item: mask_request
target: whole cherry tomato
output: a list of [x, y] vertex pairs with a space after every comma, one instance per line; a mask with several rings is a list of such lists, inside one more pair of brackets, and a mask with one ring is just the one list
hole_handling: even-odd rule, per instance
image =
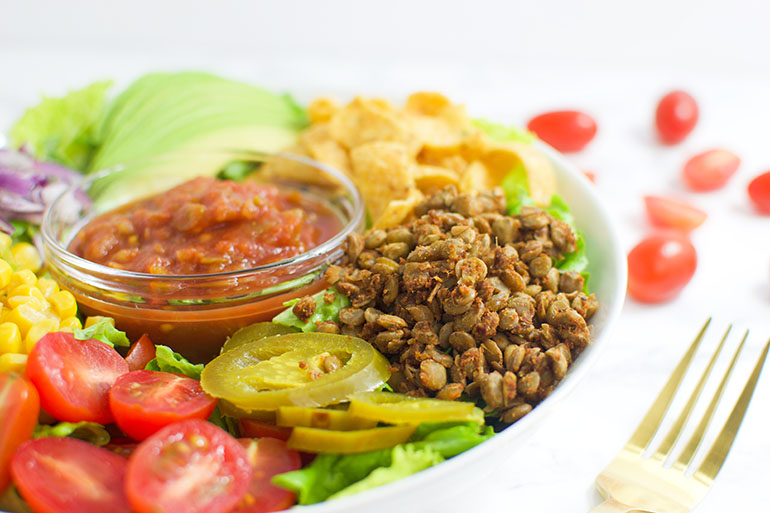
[[755, 177], [750, 183], [748, 187], [748, 194], [757, 211], [763, 214], [770, 214], [770, 171], [768, 171]]
[[594, 137], [597, 131], [597, 125], [594, 119], [586, 113], [573, 110], [563, 110], [544, 113], [532, 118], [527, 125], [528, 130], [532, 131], [541, 139], [561, 152], [576, 152], [582, 150]]
[[672, 91], [661, 98], [657, 106], [655, 120], [657, 131], [660, 139], [663, 143], [670, 144], [675, 144], [681, 142], [694, 128], [697, 122], [699, 113], [697, 103], [691, 95], [683, 91]]
[[670, 228], [683, 231], [689, 231], [701, 225], [705, 220], [707, 216], [705, 212], [688, 204], [673, 199], [654, 196], [645, 196], [644, 199], [648, 217], [653, 225], [664, 228]]
[[686, 236], [679, 234], [672, 233], [652, 235], [642, 240], [628, 253], [628, 292], [636, 300], [648, 303], [657, 303], [674, 299], [693, 276], [697, 265], [697, 257], [695, 249]]
[[39, 410], [39, 396], [34, 386], [20, 375], [13, 373], [0, 373], [0, 495], [9, 483], [9, 465], [15, 451], [20, 445], [31, 437], [38, 420]]
[[732, 152], [722, 149], [714, 149], [696, 155], [686, 162], [682, 172], [682, 177], [686, 185], [694, 191], [710, 191], [722, 188], [737, 170], [740, 164], [740, 158]]

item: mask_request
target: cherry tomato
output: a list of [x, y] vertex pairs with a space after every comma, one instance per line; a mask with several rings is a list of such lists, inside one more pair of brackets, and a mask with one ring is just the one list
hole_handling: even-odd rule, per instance
[[18, 449], [12, 460], [11, 471], [14, 482], [22, 496], [36, 513], [129, 513], [131, 509], [123, 490], [123, 482], [127, 466], [127, 460], [104, 449], [73, 438], [48, 437], [26, 442]]
[[675, 144], [680, 142], [686, 138], [693, 130], [698, 120], [698, 107], [696, 102], [691, 95], [683, 91], [672, 91], [661, 98], [657, 106], [655, 118], [656, 127], [660, 140], [666, 144]]
[[596, 183], [596, 176], [594, 172], [590, 170], [583, 170], [583, 173], [592, 183]]
[[755, 177], [750, 183], [748, 187], [748, 194], [757, 211], [763, 214], [770, 214], [770, 171], [768, 171]]
[[145, 370], [136, 370], [120, 376], [108, 393], [110, 409], [118, 426], [125, 434], [138, 441], [143, 440], [167, 425], [183, 420], [192, 419], [207, 419], [213, 411], [217, 401], [203, 392], [199, 382], [186, 376], [164, 372]]
[[266, 437], [275, 438], [286, 442], [291, 434], [292, 428], [279, 426], [269, 422], [252, 419], [239, 419], [239, 431], [242, 436], [252, 438], [259, 438]]
[[295, 494], [272, 484], [271, 479], [278, 474], [301, 469], [301, 462], [300, 455], [295, 451], [288, 449], [284, 441], [268, 437], [257, 440], [249, 439], [240, 439], [239, 442], [245, 447], [249, 461], [253, 469], [253, 476], [247, 492], [233, 513], [266, 513], [287, 509], [295, 504]]
[[125, 483], [125, 487], [128, 498], [137, 513], [226, 513], [236, 506], [246, 493], [253, 473], [246, 451], [240, 443], [223, 430], [208, 422], [196, 419], [179, 422], [165, 427], [140, 444], [130, 458]]
[[688, 160], [683, 169], [682, 177], [686, 185], [691, 189], [697, 191], [710, 191], [718, 189], [724, 186], [732, 175], [736, 172], [740, 164], [740, 158], [731, 152], [720, 149], [714, 149], [699, 154]]
[[696, 251], [689, 240], [684, 235], [671, 233], [654, 235], [645, 238], [632, 249], [628, 255], [628, 291], [633, 298], [641, 302], [656, 303], [673, 299], [691, 279], [694, 274], [697, 263]]
[[0, 495], [10, 481], [9, 472], [9, 464], [14, 453], [21, 443], [30, 438], [38, 421], [39, 410], [39, 396], [34, 386], [20, 375], [13, 373], [0, 373], [0, 435]]
[[156, 351], [155, 346], [147, 334], [143, 334], [129, 349], [125, 358], [130, 371], [146, 369], [145, 368], [147, 364], [156, 357]]
[[528, 129], [533, 132], [541, 139], [561, 152], [576, 152], [582, 150], [594, 137], [597, 131], [597, 125], [593, 118], [585, 113], [573, 110], [565, 110], [563, 111], [554, 111], [541, 114], [531, 119], [527, 125]]
[[113, 348], [102, 342], [94, 340], [76, 340], [72, 334], [58, 332], [47, 334], [37, 342], [28, 357], [26, 369], [27, 376], [36, 387], [40, 395], [41, 407], [57, 419], [70, 422], [89, 421], [105, 424], [110, 423], [113, 418], [109, 407], [108, 392], [119, 376], [128, 372], [128, 366], [123, 358]]
[[690, 231], [699, 226], [705, 221], [707, 214], [701, 210], [690, 205], [673, 199], [654, 196], [645, 196], [644, 199], [648, 216], [653, 225], [664, 228], [670, 228], [683, 231]]

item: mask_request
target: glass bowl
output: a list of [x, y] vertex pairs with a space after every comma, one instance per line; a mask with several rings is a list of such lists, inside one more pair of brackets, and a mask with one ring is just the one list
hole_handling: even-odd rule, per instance
[[[114, 317], [118, 328], [127, 332], [132, 341], [145, 333], [156, 343], [170, 346], [192, 361], [205, 361], [217, 354], [226, 337], [239, 328], [258, 321], [266, 321], [285, 308], [285, 301], [323, 290], [327, 286], [321, 278], [323, 269], [342, 258], [341, 244], [350, 233], [363, 228], [363, 207], [360, 195], [352, 182], [340, 171], [299, 155], [233, 151], [195, 156], [167, 155], [91, 175], [80, 185], [67, 189], [50, 205], [42, 224], [43, 245], [48, 270], [61, 287], [73, 293], [83, 314]], [[196, 176], [211, 175], [218, 169], [233, 169], [232, 166], [257, 167], [247, 178], [274, 184], [285, 190], [297, 190], [321, 203], [339, 216], [342, 228], [333, 237], [308, 251], [287, 259], [249, 269], [199, 275], [157, 275], [116, 269], [89, 261], [67, 250], [73, 238], [81, 228], [97, 215], [130, 202], [164, 191]]]

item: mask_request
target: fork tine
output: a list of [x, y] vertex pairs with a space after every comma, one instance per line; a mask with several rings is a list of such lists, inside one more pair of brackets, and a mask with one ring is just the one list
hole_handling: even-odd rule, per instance
[[635, 449], [640, 455], [645, 451], [658, 429], [689, 366], [698, 347], [711, 321], [710, 317], [703, 326], [665, 385], [628, 442], [627, 449]]
[[732, 328], [733, 327], [729, 325], [711, 359], [702, 374], [696, 386], [690, 396], [685, 406], [667, 434], [665, 438], [657, 450], [655, 456], [664, 461], [681, 435], [683, 428], [687, 422], [709, 376], [722, 350]]
[[703, 440], [704, 434], [709, 425], [715, 411], [719, 403], [740, 354], [748, 337], [749, 332], [747, 329], [727, 369], [726, 370], [715, 394], [704, 413], [702, 418], [687, 444], [685, 448], [679, 456], [676, 462], [677, 467], [683, 470], [690, 464], [695, 454]]
[[709, 482], [714, 479], [720, 470], [733, 443], [744, 417], [758, 380], [770, 347], [770, 339], [765, 346], [740, 396], [718, 436], [696, 473], [701, 479], [705, 478]]

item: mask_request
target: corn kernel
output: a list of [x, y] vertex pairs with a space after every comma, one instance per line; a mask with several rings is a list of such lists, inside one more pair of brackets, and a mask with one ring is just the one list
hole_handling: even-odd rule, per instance
[[8, 250], [11, 248], [12, 242], [12, 237], [5, 233], [0, 233], [0, 251]]
[[18, 327], [21, 333], [22, 337], [26, 337], [29, 330], [38, 322], [51, 320], [49, 316], [39, 310], [32, 307], [30, 303], [26, 303], [13, 308], [6, 316], [6, 321], [15, 323]]
[[13, 269], [9, 263], [5, 259], [0, 259], [0, 288], [5, 288], [10, 282], [11, 278], [13, 274]]
[[82, 324], [78, 317], [72, 316], [74, 317], [70, 317], [62, 319], [60, 323], [60, 329], [66, 328], [73, 329], [82, 329]]
[[8, 322], [0, 323], [0, 354], [5, 353], [20, 353], [23, 349], [22, 340], [20, 330], [16, 324]]
[[35, 344], [45, 335], [54, 331], [58, 330], [59, 324], [56, 320], [47, 319], [37, 323], [31, 327], [25, 337], [24, 341], [26, 352], [29, 354], [32, 350]]
[[1, 355], [0, 356], [0, 372], [15, 372], [23, 375], [25, 370], [27, 359], [27, 355], [18, 353], [6, 353]]
[[77, 312], [77, 305], [74, 296], [68, 291], [59, 291], [50, 296], [50, 301], [53, 308], [60, 318], [74, 317]]
[[42, 267], [42, 259], [37, 249], [31, 244], [25, 242], [21, 242], [14, 245], [11, 249], [12, 254], [18, 269], [23, 270], [29, 270], [36, 274]]
[[47, 278], [40, 278], [37, 285], [40, 290], [45, 298], [48, 299], [53, 293], [59, 292], [59, 288], [58, 284], [54, 280]]
[[37, 281], [37, 277], [33, 271], [25, 269], [14, 272], [12, 275], [7, 286], [10, 291], [17, 287], [21, 285], [35, 285]]
[[85, 328], [88, 328], [95, 324], [96, 324], [106, 318], [110, 324], [114, 327], [115, 323], [114, 319], [109, 317], [99, 316], [88, 316], [85, 321]]

